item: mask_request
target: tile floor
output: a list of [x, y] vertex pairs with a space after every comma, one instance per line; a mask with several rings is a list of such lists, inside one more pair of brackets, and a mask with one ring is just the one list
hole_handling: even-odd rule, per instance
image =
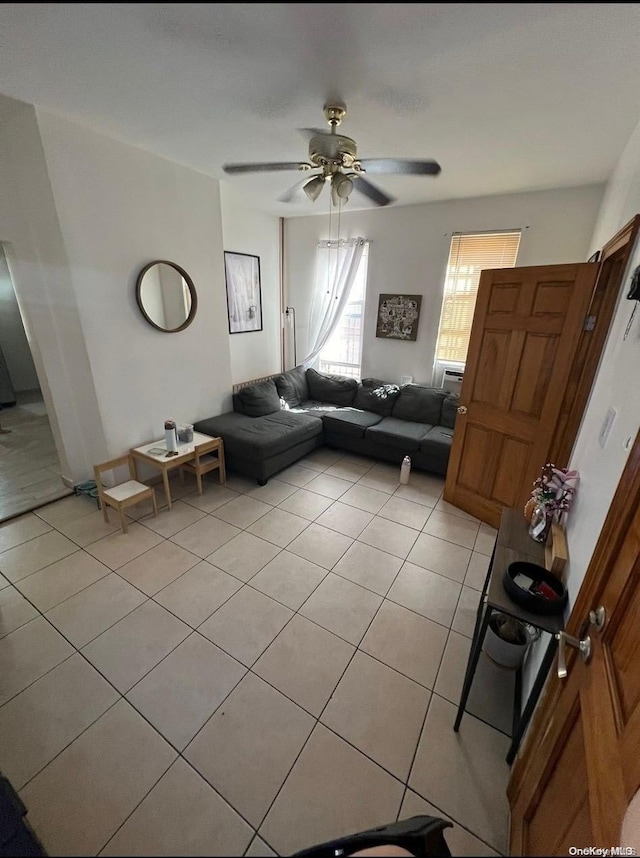
[[423, 812], [452, 819], [447, 837], [453, 855], [493, 855], [507, 852], [506, 756], [513, 678], [482, 656], [468, 711], [458, 735], [452, 731], [479, 595], [496, 531], [442, 501], [443, 480], [414, 471], [407, 487], [398, 484], [399, 468], [323, 448], [261, 486], [233, 474], [224, 488], [211, 481], [199, 497], [192, 482], [174, 484], [174, 506], [154, 519], [146, 508], [136, 508], [128, 535], [121, 534], [114, 514], [106, 525], [92, 500], [72, 496], [0, 525], [0, 765], [28, 807], [30, 821], [50, 855], [286, 855], [326, 840]]

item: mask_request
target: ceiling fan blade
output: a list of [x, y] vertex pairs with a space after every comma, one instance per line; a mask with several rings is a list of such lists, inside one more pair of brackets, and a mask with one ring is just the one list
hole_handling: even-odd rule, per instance
[[304, 200], [304, 195], [301, 195], [302, 188], [309, 180], [309, 172], [305, 173], [305, 177], [290, 188], [277, 198], [279, 202], [288, 203], [293, 201], [296, 197], [300, 196], [300, 200]]
[[354, 181], [354, 188], [358, 190], [366, 196], [378, 206], [385, 206], [395, 201], [395, 200], [370, 182], [361, 175], [358, 175], [356, 181]]
[[307, 165], [301, 166], [301, 162], [284, 162], [280, 163], [266, 163], [258, 164], [254, 163], [242, 164], [227, 164], [222, 166], [223, 171], [229, 174], [235, 174], [278, 171], [297, 170], [308, 168], [310, 169], [313, 165]]
[[330, 132], [327, 131], [327, 129], [315, 128], [299, 128], [298, 131], [301, 134], [308, 140], [315, 136], [321, 135], [326, 136], [330, 136]]
[[417, 160], [386, 158], [370, 159], [360, 160], [361, 165], [366, 172], [373, 174], [398, 174], [421, 175], [438, 175], [441, 171], [441, 167], [437, 162], [428, 160]]

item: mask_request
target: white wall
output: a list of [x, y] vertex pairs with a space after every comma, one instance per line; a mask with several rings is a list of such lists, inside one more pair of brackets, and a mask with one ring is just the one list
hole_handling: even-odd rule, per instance
[[[226, 320], [219, 187], [216, 180], [38, 109], [37, 115], [50, 180], [68, 260], [71, 280], [97, 395], [104, 434], [106, 456], [119, 455], [132, 446], [163, 435], [163, 421], [169, 417], [188, 423], [216, 414], [230, 405], [230, 366]], [[148, 325], [137, 309], [134, 291], [137, 272], [154, 258], [177, 262], [192, 276], [198, 295], [198, 312], [191, 326], [179, 333], [164, 334]]]
[[[362, 236], [371, 240], [362, 366], [363, 375], [380, 377], [397, 382], [403, 374], [413, 375], [415, 381], [430, 383], [442, 301], [442, 290], [452, 233], [524, 228], [517, 262], [519, 266], [585, 261], [603, 188], [593, 186], [442, 202], [394, 208], [342, 213], [341, 237]], [[286, 223], [286, 266], [287, 302], [296, 307], [298, 328], [298, 355], [306, 354], [315, 244], [319, 239], [328, 238], [328, 216], [325, 209], [322, 215], [288, 219]], [[413, 343], [396, 342], [374, 337], [378, 295], [386, 292], [404, 292], [423, 295], [417, 342]], [[332, 235], [335, 239], [335, 218]]]
[[252, 332], [229, 335], [232, 383], [237, 383], [281, 371], [281, 341], [279, 219], [251, 209], [245, 200], [228, 183], [222, 182], [220, 186], [224, 250], [258, 256], [260, 260], [263, 330], [259, 332]]
[[39, 384], [34, 364], [8, 267], [4, 253], [0, 246], [0, 343], [8, 371], [15, 392], [38, 389]]

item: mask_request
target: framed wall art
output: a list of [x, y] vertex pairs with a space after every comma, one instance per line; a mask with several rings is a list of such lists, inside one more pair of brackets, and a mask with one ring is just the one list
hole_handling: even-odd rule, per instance
[[263, 330], [261, 295], [260, 264], [259, 257], [255, 255], [224, 251], [229, 334], [259, 331]]
[[418, 325], [420, 314], [422, 295], [388, 294], [379, 294], [379, 301], [376, 332], [376, 337], [409, 341], [416, 341]]

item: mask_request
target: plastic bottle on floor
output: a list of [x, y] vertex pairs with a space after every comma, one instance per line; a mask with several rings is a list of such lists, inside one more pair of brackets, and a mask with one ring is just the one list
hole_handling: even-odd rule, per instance
[[411, 460], [409, 456], [405, 456], [402, 463], [400, 473], [400, 482], [404, 485], [408, 484], [411, 467]]

